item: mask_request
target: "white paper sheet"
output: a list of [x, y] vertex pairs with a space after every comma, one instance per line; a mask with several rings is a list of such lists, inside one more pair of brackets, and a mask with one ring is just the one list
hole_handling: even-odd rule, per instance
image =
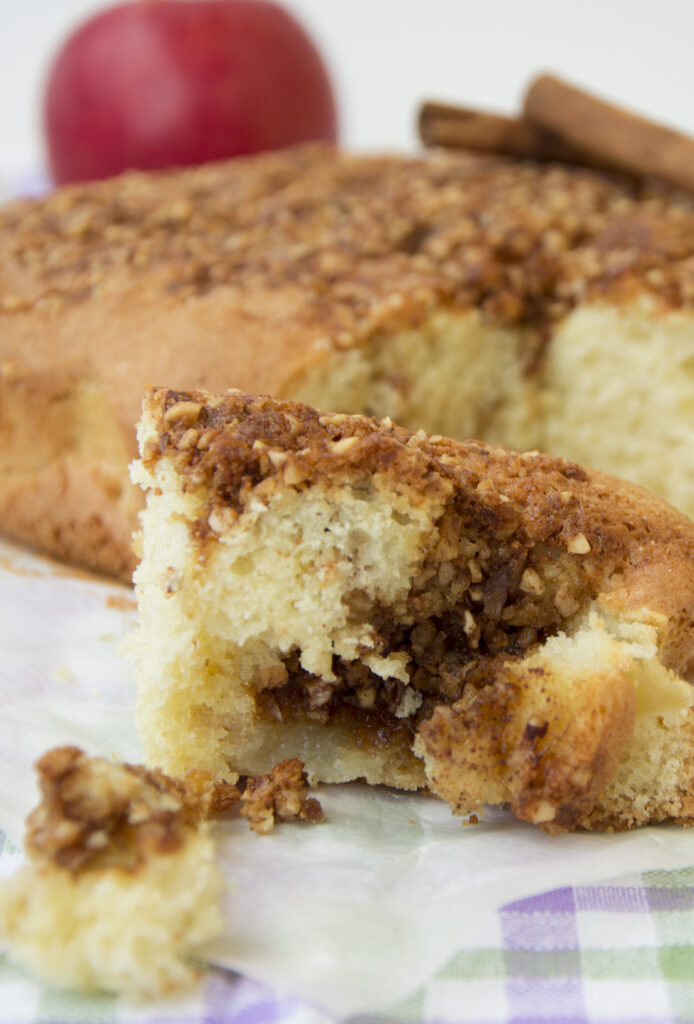
[[[354, 785], [319, 790], [327, 820], [321, 825], [284, 824], [267, 837], [256, 837], [240, 819], [215, 826], [221, 864], [228, 880], [226, 934], [206, 950], [211, 962], [245, 973], [281, 991], [294, 993], [338, 1016], [378, 1011], [406, 997], [451, 957], [462, 942], [496, 909], [509, 901], [557, 887], [612, 877], [631, 871], [674, 868], [694, 864], [694, 832], [672, 827], [649, 828], [618, 835], [573, 834], [550, 837], [500, 811], [489, 812], [479, 826], [465, 826], [434, 798]], [[0, 545], [0, 827], [16, 842], [21, 838], [23, 818], [36, 800], [32, 764], [43, 751], [56, 744], [75, 743], [91, 752], [137, 760], [141, 757], [133, 723], [134, 688], [129, 667], [117, 651], [120, 640], [135, 622], [131, 591], [116, 584], [74, 576], [6, 545]]]

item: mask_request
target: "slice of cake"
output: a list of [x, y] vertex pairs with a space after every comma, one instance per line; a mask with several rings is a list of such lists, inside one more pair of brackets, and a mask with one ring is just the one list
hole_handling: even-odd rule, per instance
[[694, 691], [687, 680], [694, 656], [694, 524], [638, 487], [535, 451], [521, 455], [475, 442], [459, 443], [361, 416], [322, 414], [304, 405], [234, 392], [222, 396], [160, 389], [148, 393], [139, 429], [141, 459], [132, 472], [148, 496], [142, 519], [142, 561], [135, 575], [140, 623], [129, 643], [139, 682], [139, 727], [149, 763], [179, 774], [202, 768], [220, 780], [267, 772], [280, 759], [301, 758], [312, 782], [358, 779], [410, 789], [427, 786], [463, 815], [488, 804], [509, 805], [516, 815], [551, 830], [579, 827], [617, 829], [668, 819], [690, 821], [694, 815]]
[[694, 388], [694, 202], [691, 197], [578, 168], [438, 152], [417, 158], [356, 155], [310, 146], [171, 173], [138, 174], [66, 188], [46, 197], [0, 207], [0, 530], [66, 559], [129, 578], [135, 563], [131, 540], [142, 498], [128, 480], [128, 464], [136, 455], [135, 428], [145, 387], [153, 383], [218, 391], [234, 387], [344, 412], [387, 416], [409, 428], [558, 454], [637, 481], [694, 516], [694, 467], [691, 423]]
[[190, 984], [200, 974], [187, 959], [223, 928], [220, 904], [224, 881], [214, 859], [214, 848], [203, 821], [217, 798], [214, 785], [203, 776], [192, 776], [184, 783], [135, 766], [88, 757], [74, 746], [50, 750], [37, 765], [43, 800], [29, 818], [26, 841], [29, 864], [0, 887], [0, 937], [14, 960], [55, 988], [151, 995]]

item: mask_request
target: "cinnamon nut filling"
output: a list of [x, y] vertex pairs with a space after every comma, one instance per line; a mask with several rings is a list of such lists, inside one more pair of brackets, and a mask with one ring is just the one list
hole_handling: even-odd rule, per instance
[[421, 567], [402, 606], [383, 608], [363, 591], [355, 590], [346, 598], [355, 621], [369, 624], [376, 636], [375, 653], [382, 658], [401, 651], [407, 653], [408, 684], [396, 678], [381, 678], [362, 660], [347, 661], [335, 656], [331, 667], [336, 678], [330, 682], [303, 670], [297, 648], [284, 659], [284, 668], [263, 681], [256, 699], [264, 715], [277, 720], [310, 719], [326, 724], [349, 720], [390, 743], [399, 732], [411, 737], [421, 721], [428, 718], [436, 705], [456, 703], [467, 686], [479, 687], [489, 681], [499, 660], [520, 659], [558, 630], [592, 597], [591, 572], [564, 550], [549, 544], [525, 544], [515, 536], [493, 546], [483, 537], [461, 533], [462, 510], [452, 506], [439, 523], [439, 538]]

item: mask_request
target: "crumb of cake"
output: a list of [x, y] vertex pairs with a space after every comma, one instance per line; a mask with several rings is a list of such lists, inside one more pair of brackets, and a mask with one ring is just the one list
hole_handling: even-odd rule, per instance
[[233, 808], [238, 806], [241, 799], [241, 792], [237, 786], [225, 779], [213, 779], [209, 772], [193, 769], [186, 773], [182, 780], [186, 800], [195, 807], [202, 818], [214, 818], [221, 817], [229, 813]]
[[277, 764], [269, 774], [248, 777], [242, 797], [243, 803], [241, 813], [248, 821], [251, 829], [260, 834], [267, 834], [274, 829], [276, 822], [293, 820], [297, 819], [311, 823], [317, 823], [323, 821], [323, 812], [318, 799], [308, 796], [308, 779], [300, 758], [292, 758]]
[[189, 830], [210, 815], [226, 809], [239, 799], [238, 789], [223, 782], [214, 782], [206, 772], [192, 772], [183, 780], [171, 778], [160, 771], [88, 757], [76, 746], [52, 749], [36, 763], [42, 800], [27, 820], [26, 850], [32, 858], [48, 861], [73, 873], [106, 866], [135, 872], [151, 854], [174, 852], [182, 845]]
[[0, 886], [0, 934], [8, 946], [11, 958], [53, 987], [151, 996], [193, 984], [202, 973], [188, 959], [223, 927], [219, 905], [224, 885], [204, 819], [220, 804], [228, 803], [229, 793], [201, 772], [181, 782], [157, 771], [87, 756], [75, 746], [51, 750], [37, 763], [42, 799], [27, 821], [26, 848], [29, 864]]

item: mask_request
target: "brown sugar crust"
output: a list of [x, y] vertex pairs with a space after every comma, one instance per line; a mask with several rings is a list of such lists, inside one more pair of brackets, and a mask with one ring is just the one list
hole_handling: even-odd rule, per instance
[[69, 746], [49, 750], [37, 764], [42, 800], [27, 820], [26, 850], [32, 858], [52, 863], [75, 874], [91, 868], [113, 867], [133, 872], [143, 865], [149, 855], [172, 853], [179, 849], [192, 828], [211, 814], [225, 810], [241, 796], [233, 786], [214, 783], [206, 773], [193, 772], [184, 780], [174, 779], [157, 770], [150, 770], [138, 765], [120, 764], [89, 757], [78, 748]]
[[[136, 514], [124, 467], [135, 452], [134, 429], [145, 387], [157, 383], [221, 391], [230, 386], [282, 396], [291, 393], [292, 383], [335, 351], [359, 347], [375, 334], [418, 325], [435, 309], [479, 310], [493, 322], [526, 328], [525, 364], [528, 371], [537, 365], [551, 325], [578, 303], [600, 296], [618, 303], [645, 291], [667, 308], [694, 305], [694, 203], [687, 197], [584, 170], [442, 153], [419, 159], [351, 156], [309, 145], [294, 150], [173, 173], [126, 175], [104, 183], [72, 186], [40, 200], [14, 202], [0, 210], [0, 436], [9, 459], [25, 471], [10, 477], [0, 499], [3, 529], [59, 555], [128, 577], [135, 563], [128, 536]], [[68, 415], [58, 450], [42, 460], [39, 439], [26, 443], [16, 436], [22, 418], [45, 424], [59, 408], [75, 410], [68, 400], [77, 382], [94, 390], [112, 430], [120, 434], [123, 450], [86, 457], [74, 435], [81, 418]], [[20, 413], [4, 422], [3, 412], [16, 400]]]
[[[619, 610], [646, 608], [665, 617], [661, 641], [664, 664], [685, 676], [694, 658], [692, 567], [694, 556], [694, 529], [689, 519], [638, 487], [561, 459], [534, 452], [519, 454], [477, 442], [459, 442], [404, 429], [366, 416], [324, 415], [302, 404], [231, 392], [219, 398], [204, 393], [154, 389], [147, 402], [157, 430], [157, 440], [145, 443], [143, 461], [171, 457], [186, 489], [205, 493], [204, 509], [194, 529], [202, 551], [216, 513], [239, 515], [251, 497], [267, 502], [280, 490], [339, 481], [342, 474], [361, 475], [366, 485], [376, 474], [422, 503], [443, 495], [456, 520], [449, 526], [452, 532], [466, 523], [482, 533], [495, 553], [478, 573], [469, 566], [467, 584], [481, 607], [469, 632], [482, 631], [493, 656], [493, 625], [511, 630], [518, 643], [525, 627], [557, 628], [591, 597], [604, 593]], [[562, 565], [561, 581], [554, 585], [546, 579], [546, 566], [552, 562]], [[420, 645], [424, 658], [436, 638], [422, 635]], [[509, 650], [508, 644], [500, 643], [497, 654]], [[521, 647], [531, 646], [537, 636], [531, 637]]]

